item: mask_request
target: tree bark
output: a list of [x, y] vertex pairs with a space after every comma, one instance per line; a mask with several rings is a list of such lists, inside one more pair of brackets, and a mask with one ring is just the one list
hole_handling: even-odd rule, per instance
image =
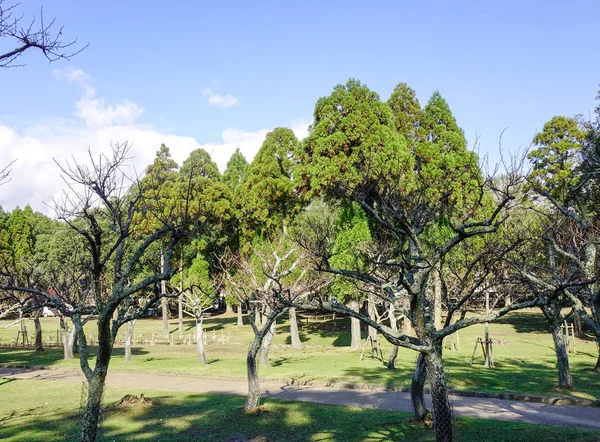
[[424, 423], [430, 414], [429, 410], [427, 410], [424, 397], [424, 390], [427, 373], [424, 354], [419, 353], [416, 363], [416, 367], [412, 377], [411, 388], [411, 398], [414, 415], [414, 421], [420, 423]]
[[237, 309], [237, 327], [243, 327], [242, 307], [242, 305], [240, 304], [238, 304]]
[[[161, 301], [162, 310], [163, 328], [163, 337], [169, 337], [168, 312], [168, 299], [164, 296]], [[161, 262], [160, 263], [161, 268], [161, 272], [165, 272], [165, 261], [164, 250], [161, 242], [160, 258]], [[162, 280], [160, 284], [161, 286], [161, 294], [164, 295], [166, 294], [166, 281]]]
[[226, 303], [226, 314], [228, 315], [232, 315], [234, 313], [233, 308], [233, 307], [230, 303]]
[[581, 320], [581, 316], [579, 316], [579, 314], [575, 308], [573, 308], [573, 328], [575, 332], [575, 336], [576, 336], [580, 339], [581, 339], [585, 338], [585, 334], [583, 332], [583, 324]]
[[73, 334], [74, 334], [72, 342], [73, 349], [73, 353], [75, 354], [79, 354], [79, 348], [77, 334], [75, 330], [75, 329], [72, 330]]
[[[360, 321], [359, 319], [350, 316], [351, 328], [351, 348], [360, 348], [362, 344], [361, 336]], [[359, 301], [353, 298], [348, 304], [349, 308], [355, 311], [359, 311]]]
[[183, 251], [181, 251], [180, 258], [180, 265], [179, 269], [180, 275], [180, 282], [179, 289], [180, 293], [178, 297], [178, 328], [179, 338], [182, 339], [183, 337], [183, 298], [182, 300], [183, 292], [184, 279], [183, 268]]
[[295, 350], [299, 350], [303, 348], [302, 343], [300, 339], [295, 307], [289, 307], [290, 326], [291, 344], [291, 348]]
[[[87, 402], [81, 425], [80, 442], [95, 442], [97, 438], [98, 426], [101, 409], [107, 366], [105, 366], [103, 370], [98, 371], [88, 382], [88, 393]], [[95, 372], [101, 367], [97, 366]]]
[[[404, 317], [403, 320], [402, 327], [402, 331], [404, 335], [411, 335], [413, 330], [412, 325], [410, 321], [407, 317]], [[404, 307], [406, 310], [410, 310], [410, 302], [407, 298], [404, 301]]]
[[[95, 367], [93, 371], [89, 373], [83, 372], [86, 374], [88, 390], [87, 401], [81, 423], [80, 441], [87, 442], [95, 442], [98, 434], [98, 426], [100, 417], [106, 377], [111, 356], [114, 339], [110, 329], [110, 320], [105, 317], [100, 316], [97, 323], [98, 329], [98, 349]], [[80, 351], [80, 363], [83, 369], [87, 351]], [[82, 332], [83, 340], [80, 344], [82, 350], [86, 349], [85, 337]]]
[[261, 347], [261, 340], [259, 336], [256, 336], [249, 349], [247, 357], [248, 395], [245, 402], [244, 411], [248, 413], [252, 413], [257, 411], [259, 407], [261, 394], [258, 368], [256, 359], [258, 351]]
[[262, 328], [262, 324], [261, 313], [257, 306], [256, 308], [254, 321], [257, 328]]
[[397, 367], [395, 367], [395, 362], [397, 358], [398, 352], [399, 347], [395, 345], [392, 345], [388, 359], [388, 363], [387, 365], [388, 369], [393, 370]]
[[42, 336], [42, 329], [39, 317], [36, 317], [32, 320], [34, 321], [35, 331], [35, 342], [36, 352], [43, 352], [44, 350]]
[[69, 331], [67, 322], [63, 316], [60, 317], [61, 338], [63, 346], [63, 357], [66, 361], [74, 358], [73, 349], [73, 343], [75, 336], [75, 329]]
[[433, 275], [434, 279], [433, 283], [434, 289], [434, 323], [436, 331], [442, 329], [442, 289], [441, 282], [440, 278], [438, 274], [434, 272]]
[[430, 392], [433, 406], [433, 418], [435, 438], [436, 442], [451, 442], [453, 439], [453, 430], [452, 413], [449, 402], [446, 382], [441, 352], [441, 345], [435, 345], [434, 350], [425, 355], [425, 361], [430, 388]]
[[598, 343], [598, 347], [599, 355], [597, 361], [597, 362], [593, 371], [597, 373], [600, 373], [600, 343]]
[[207, 364], [203, 339], [203, 321], [202, 317], [196, 320], [196, 335], [197, 345], [198, 359], [200, 364]]
[[[262, 345], [260, 352], [260, 364], [263, 366], [270, 366], [270, 360], [269, 356], [270, 350], [276, 329], [276, 322], [274, 319], [268, 330], [263, 340]], [[267, 313], [262, 317], [267, 318]]]
[[125, 361], [132, 361], [132, 344], [136, 319], [128, 322], [126, 327], [125, 342]]
[[[388, 360], [388, 364], [387, 365], [388, 369], [393, 370], [396, 368], [395, 363], [397, 356], [399, 347], [393, 344], [392, 346]], [[390, 327], [393, 331], [397, 331], [398, 327], [397, 326], [397, 319], [395, 313], [394, 304], [390, 302], [388, 314], [390, 321]]]
[[551, 331], [554, 343], [557, 358], [558, 378], [558, 384], [560, 388], [566, 388], [571, 389], [573, 386], [573, 382], [570, 368], [567, 344], [565, 341], [565, 337], [561, 332], [560, 323], [557, 321], [553, 321], [551, 325]]
[[[368, 329], [368, 334], [371, 339], [372, 351], [372, 359], [379, 359], [378, 350], [378, 334], [376, 329], [369, 326]], [[377, 321], [376, 308], [375, 303], [368, 299], [367, 304], [369, 318], [374, 321]]]

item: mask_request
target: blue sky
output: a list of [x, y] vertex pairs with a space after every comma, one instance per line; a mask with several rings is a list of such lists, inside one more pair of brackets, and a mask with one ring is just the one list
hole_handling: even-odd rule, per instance
[[[504, 128], [503, 145], [508, 152], [527, 145], [534, 135], [552, 115], [589, 114], [593, 109], [600, 79], [600, 57], [598, 52], [600, 3], [596, 1], [452, 1], [374, 1], [261, 1], [191, 1], [161, 2], [132, 0], [89, 2], [69, 0], [29, 1], [19, 7], [27, 15], [37, 14], [42, 3], [46, 17], [55, 17], [64, 27], [64, 38], [75, 37], [91, 46], [69, 62], [50, 63], [32, 51], [21, 58], [26, 67], [0, 70], [2, 97], [0, 103], [0, 160], [4, 163], [18, 157], [11, 182], [3, 187], [0, 204], [7, 209], [30, 202], [35, 209], [47, 211], [43, 204], [62, 187], [52, 158], [81, 155], [89, 146], [94, 152], [105, 151], [109, 141], [134, 141], [137, 169], [142, 171], [163, 140], [171, 147], [174, 157], [181, 162], [194, 147], [205, 147], [222, 167], [237, 144], [250, 157], [257, 151], [267, 130], [280, 126], [292, 126], [300, 136], [305, 134], [316, 100], [350, 77], [358, 78], [386, 100], [397, 82], [406, 82], [415, 89], [423, 106], [436, 88], [447, 100], [471, 144], [479, 135], [480, 151], [497, 160], [498, 137]], [[0, 42], [0, 49], [11, 46], [6, 39]]]

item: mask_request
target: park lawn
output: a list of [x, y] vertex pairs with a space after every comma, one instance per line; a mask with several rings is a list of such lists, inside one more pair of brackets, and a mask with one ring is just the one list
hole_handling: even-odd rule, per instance
[[[103, 415], [103, 435], [106, 440], [168, 441], [187, 440], [218, 441], [233, 440], [306, 441], [377, 441], [409, 439], [415, 441], [433, 441], [433, 432], [427, 428], [411, 425], [409, 413], [287, 401], [265, 400], [262, 414], [247, 415], [242, 412], [243, 397], [194, 394], [135, 389], [108, 388], [103, 401], [107, 407]], [[11, 400], [0, 401], [0, 440], [29, 441], [35, 440], [54, 441], [75, 440], [80, 402], [81, 385], [60, 382], [0, 379], [0, 395]], [[466, 418], [456, 418], [456, 441], [486, 440], [490, 442], [501, 441], [600, 441], [600, 432], [574, 429]], [[135, 405], [116, 408], [115, 404], [126, 394], [138, 395], [142, 392], [153, 401], [153, 405]]]
[[[491, 336], [503, 343], [494, 347], [496, 369], [483, 369], [480, 349], [471, 365], [471, 358], [477, 337], [483, 336], [483, 325], [470, 327], [460, 333], [461, 351], [445, 350], [444, 356], [451, 387], [455, 389], [557, 396], [568, 396], [593, 399], [600, 398], [600, 375], [591, 371], [596, 361], [596, 348], [593, 341], [576, 340], [578, 353], [570, 355], [575, 387], [572, 391], [557, 390], [556, 385], [556, 362], [551, 335], [545, 331], [543, 317], [535, 311], [514, 313], [489, 327]], [[382, 362], [368, 358], [360, 360], [360, 350], [348, 349], [349, 337], [346, 317], [334, 320], [311, 321], [303, 326], [301, 336], [306, 348], [297, 352], [290, 349], [288, 324], [284, 321], [279, 324], [271, 355], [272, 366], [260, 368], [262, 378], [312, 381], [373, 384], [394, 388], [409, 387], [416, 354], [410, 350], [400, 349], [396, 370], [388, 370]], [[205, 325], [210, 342], [225, 338], [231, 342], [226, 344], [212, 343], [207, 344], [208, 365], [198, 365], [194, 345], [177, 344], [177, 322], [171, 320], [170, 329], [174, 339], [174, 345], [139, 344], [134, 347], [134, 360], [128, 363], [123, 360], [121, 347], [116, 347], [110, 369], [184, 373], [205, 376], [246, 377], [245, 353], [252, 334], [250, 327], [236, 328], [234, 317], [217, 317], [206, 320]], [[49, 347], [44, 353], [36, 353], [29, 349], [0, 347], [0, 364], [79, 368], [78, 360], [62, 361], [62, 349]], [[136, 326], [136, 339], [146, 339], [155, 334], [157, 341], [163, 326], [160, 320], [140, 320]], [[46, 318], [42, 326], [47, 330], [57, 319]], [[184, 329], [187, 336], [193, 332], [191, 321], [186, 321]], [[389, 345], [384, 343], [384, 356], [388, 355]], [[88, 324], [88, 332], [93, 335], [93, 324]]]

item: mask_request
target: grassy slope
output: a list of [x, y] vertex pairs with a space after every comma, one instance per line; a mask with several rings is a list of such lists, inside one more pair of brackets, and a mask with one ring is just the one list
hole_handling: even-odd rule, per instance
[[[483, 368], [480, 350], [476, 353], [475, 364], [469, 365], [476, 338], [483, 336], [483, 326], [475, 326], [461, 332], [461, 352], [446, 351], [444, 356], [452, 387], [457, 389], [600, 398], [599, 376], [591, 371], [596, 359], [596, 348], [593, 341], [577, 341], [578, 353], [571, 355], [571, 364], [575, 381], [575, 390], [570, 392], [560, 391], [555, 388], [556, 379], [555, 358], [551, 336], [546, 332], [543, 317], [536, 312], [525, 312], [512, 315], [490, 326], [491, 337], [505, 341], [505, 345], [495, 345], [496, 368], [490, 371]], [[399, 387], [408, 386], [416, 357], [414, 352], [401, 349], [395, 371], [388, 370], [381, 362], [368, 359], [359, 361], [360, 352], [349, 350], [348, 319], [339, 319], [335, 321], [312, 321], [302, 329], [302, 338], [309, 348], [294, 352], [288, 346], [290, 341], [287, 323], [279, 324], [272, 356], [272, 367], [261, 369], [261, 377], [346, 382], [362, 382]], [[211, 344], [207, 346], [208, 365], [202, 367], [197, 363], [194, 345], [139, 345], [134, 349], [134, 361], [126, 364], [122, 358], [122, 348], [117, 348], [110, 368], [191, 373], [213, 376], [245, 376], [245, 350], [253, 335], [249, 327], [235, 328], [235, 318], [219, 317], [205, 321], [209, 336], [231, 336], [231, 344]], [[26, 349], [0, 348], [0, 364], [49, 365], [59, 367], [78, 367], [78, 361], [62, 361], [62, 350], [49, 348], [41, 355]], [[143, 320], [136, 325], [136, 336], [149, 340], [153, 332], [158, 337], [163, 325], [159, 320]], [[55, 318], [46, 318], [42, 327], [48, 331], [58, 326]], [[14, 330], [0, 330], [0, 338], [6, 342]], [[185, 321], [186, 336], [193, 332], [191, 321]], [[171, 321], [172, 334], [177, 336], [176, 321]], [[383, 350], [386, 355], [389, 348], [386, 342]], [[88, 324], [89, 330], [93, 335], [93, 324]]]
[[[145, 394], [154, 400], [154, 405], [124, 407], [106, 412], [104, 416], [104, 437], [108, 440], [166, 441], [187, 440], [247, 440], [253, 437], [264, 437], [270, 441], [380, 441], [409, 439], [413, 441], [430, 441], [434, 439], [431, 430], [410, 425], [410, 414], [386, 411], [270, 400], [266, 401], [265, 412], [258, 415], [249, 416], [242, 412], [243, 398], [212, 395], [194, 395], [146, 390]], [[0, 395], [11, 400], [0, 401], [0, 439], [15, 441], [59, 441], [75, 439], [81, 388], [75, 383], [71, 389], [60, 383], [37, 381], [16, 381], [0, 380]], [[600, 441], [600, 432], [472, 419], [456, 418], [457, 441], [485, 440], [490, 441]], [[106, 391], [105, 404], [112, 405], [124, 394], [141, 392], [114, 388]]]

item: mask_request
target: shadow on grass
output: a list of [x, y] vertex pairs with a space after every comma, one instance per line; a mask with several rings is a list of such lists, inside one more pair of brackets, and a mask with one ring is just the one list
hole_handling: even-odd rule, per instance
[[[410, 425], [410, 413], [273, 400], [265, 400], [262, 412], [250, 416], [242, 411], [244, 397], [209, 395], [164, 395], [153, 397], [154, 405], [136, 405], [118, 408], [108, 408], [104, 415], [103, 436], [105, 440], [118, 441], [144, 440], [161, 441], [193, 440], [234, 441], [266, 440], [271, 441], [389, 441], [410, 440], [416, 442], [434, 440], [431, 429]], [[486, 440], [491, 441], [522, 441], [541, 440], [550, 441], [567, 440], [579, 442], [597, 440], [599, 433], [576, 429], [556, 428], [491, 421], [458, 418], [456, 422], [456, 441]], [[45, 411], [37, 409], [29, 417], [17, 416], [8, 416], [0, 429], [0, 438], [18, 441], [41, 440], [49, 441], [76, 440], [77, 414], [75, 410]]]
[[[327, 339], [332, 339], [332, 347], [349, 347], [351, 343], [350, 320], [347, 316], [338, 316], [334, 319], [322, 317], [329, 315], [314, 316], [301, 312], [298, 316], [299, 335], [302, 342], [308, 341], [310, 337], [318, 336]], [[278, 325], [277, 332], [285, 333], [289, 333], [289, 323]], [[291, 336], [288, 334], [285, 341], [286, 345], [291, 345]], [[366, 339], [368, 333], [361, 328], [362, 339]]]
[[[50, 366], [58, 363], [64, 361], [62, 348], [46, 348], [44, 352], [36, 352], [34, 349], [28, 348], [0, 347], [0, 365], [13, 365], [36, 366]], [[124, 347], [114, 347], [112, 353], [112, 358], [124, 358]], [[134, 347], [132, 350], [132, 356], [141, 356], [149, 354], [149, 352], [141, 348]], [[97, 347], [90, 347], [88, 349], [88, 358], [94, 361], [97, 354]], [[75, 354], [73, 359], [78, 360], [79, 355]]]

